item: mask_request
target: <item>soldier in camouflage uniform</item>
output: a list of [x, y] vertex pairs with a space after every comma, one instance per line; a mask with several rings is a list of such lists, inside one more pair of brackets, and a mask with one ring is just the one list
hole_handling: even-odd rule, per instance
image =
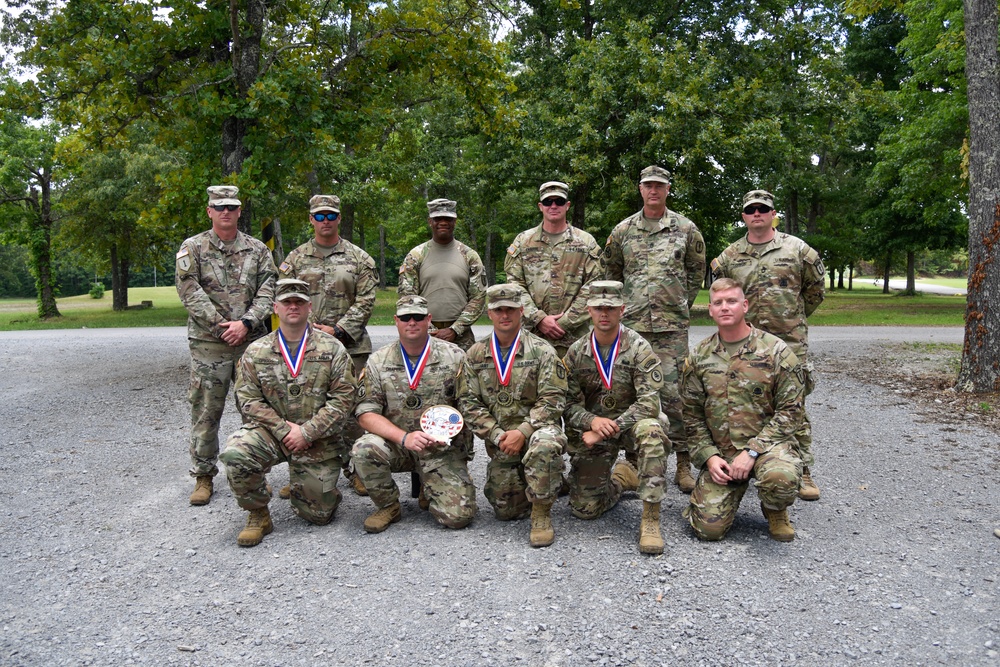
[[274, 309], [280, 320], [279, 330], [252, 344], [237, 365], [236, 400], [247, 421], [244, 426], [230, 437], [220, 458], [225, 465], [229, 484], [239, 505], [250, 512], [247, 524], [237, 537], [239, 546], [254, 546], [273, 530], [268, 507], [270, 496], [263, 476], [274, 464], [288, 462], [291, 482], [291, 505], [296, 514], [313, 524], [322, 525], [331, 521], [342, 497], [336, 487], [341, 468], [343, 438], [335, 437], [338, 425], [352, 410], [357, 386], [350, 357], [337, 339], [311, 326], [308, 320], [310, 309], [309, 284], [299, 280], [286, 279], [278, 281]]
[[[314, 238], [292, 251], [278, 268], [279, 278], [295, 278], [309, 282], [312, 301], [311, 322], [316, 329], [334, 336], [343, 343], [353, 361], [355, 374], [361, 373], [372, 350], [372, 345], [366, 327], [374, 307], [379, 280], [374, 259], [362, 249], [339, 236], [340, 212], [340, 198], [334, 195], [315, 195], [309, 200], [311, 224], [314, 228]], [[349, 453], [351, 445], [363, 432], [351, 416], [343, 434], [346, 440], [343, 450]], [[351, 483], [358, 495], [366, 495], [364, 487], [354, 476]], [[343, 461], [345, 476], [352, 476], [348, 458]], [[284, 487], [278, 494], [284, 498], [288, 497], [289, 487]]]
[[432, 240], [413, 248], [404, 259], [399, 272], [398, 296], [420, 295], [427, 299], [433, 318], [431, 335], [456, 344], [466, 351], [475, 341], [472, 326], [482, 314], [485, 300], [486, 279], [484, 266], [476, 251], [455, 239], [454, 232], [457, 217], [456, 202], [445, 199], [436, 199], [428, 202], [428, 222], [432, 235]]
[[[617, 504], [622, 491], [636, 491], [645, 504], [640, 529], [640, 552], [652, 554], [663, 554], [663, 542], [660, 531], [659, 511], [665, 485], [665, 461], [669, 443], [659, 420], [660, 410], [659, 391], [663, 381], [660, 362], [647, 341], [638, 334], [620, 324], [624, 309], [623, 284], [616, 281], [593, 281], [590, 286], [587, 304], [594, 328], [590, 335], [575, 342], [570, 348], [564, 360], [569, 372], [567, 405], [565, 416], [571, 465], [569, 502], [574, 515], [583, 519], [595, 519]], [[620, 449], [637, 452], [638, 471], [627, 461], [615, 463]]]
[[355, 412], [360, 423], [368, 432], [355, 442], [352, 459], [377, 509], [364, 522], [366, 532], [379, 533], [401, 518], [399, 491], [391, 473], [416, 471], [421, 479], [421, 506], [430, 511], [440, 524], [455, 529], [463, 528], [471, 522], [476, 512], [475, 490], [467, 465], [473, 454], [471, 429], [465, 428], [448, 444], [437, 441], [421, 429], [421, 416], [427, 408], [437, 405], [457, 406], [457, 386], [465, 356], [461, 348], [429, 335], [430, 318], [426, 298], [414, 295], [398, 299], [395, 320], [399, 341], [382, 348], [371, 357], [359, 381], [359, 402]]
[[662, 408], [670, 422], [669, 436], [677, 455], [676, 483], [686, 494], [694, 488], [678, 390], [679, 371], [688, 353], [689, 310], [699, 291], [705, 276], [705, 245], [702, 235], [693, 222], [666, 207], [666, 200], [670, 190], [670, 173], [657, 165], [641, 170], [639, 188], [644, 203], [643, 209], [618, 224], [609, 236], [602, 258], [606, 279], [624, 282], [626, 306], [624, 324], [642, 335], [650, 344], [661, 361], [664, 380], [660, 395]]
[[562, 358], [569, 346], [588, 331], [591, 322], [587, 313], [585, 286], [600, 275], [600, 247], [591, 234], [568, 225], [567, 214], [570, 206], [567, 184], [555, 180], [540, 185], [538, 207], [543, 217], [542, 224], [518, 235], [508, 249], [504, 267], [509, 282], [520, 285], [527, 293], [524, 315], [525, 327], [548, 341]]
[[227, 394], [234, 375], [235, 365], [249, 342], [266, 334], [265, 322], [271, 313], [276, 272], [270, 250], [261, 242], [237, 230], [241, 204], [236, 186], [213, 186], [208, 188], [208, 215], [212, 222], [212, 229], [184, 240], [176, 257], [176, 290], [188, 313], [188, 339], [191, 356], [191, 371], [189, 395], [192, 411], [189, 450], [192, 463], [191, 474], [197, 481], [190, 499], [191, 505], [206, 505], [213, 492], [213, 478], [218, 471], [216, 463], [219, 451], [218, 430]]
[[499, 520], [516, 520], [531, 513], [530, 544], [535, 547], [549, 546], [555, 539], [551, 521], [551, 508], [561, 485], [562, 455], [567, 439], [558, 425], [565, 406], [567, 383], [566, 369], [551, 346], [541, 339], [520, 329], [524, 291], [515, 284], [499, 284], [487, 289], [488, 313], [494, 327], [493, 333], [470, 347], [460, 380], [459, 391], [461, 412], [476, 434], [483, 439], [490, 459], [484, 491]]
[[[811, 364], [808, 359], [808, 330], [807, 319], [824, 299], [824, 266], [817, 252], [799, 238], [775, 231], [774, 224], [776, 215], [772, 194], [763, 190], [753, 190], [744, 195], [742, 216], [747, 229], [745, 237], [731, 244], [711, 265], [714, 278], [730, 277], [740, 284], [749, 302], [748, 323], [782, 339], [798, 357], [806, 375], [806, 396], [812, 391], [814, 384]], [[796, 435], [798, 450], [804, 466], [799, 497], [804, 500], [818, 500], [821, 492], [811, 477], [810, 468], [813, 464], [811, 424], [804, 412], [802, 424]]]
[[795, 502], [803, 465], [797, 452], [794, 434], [802, 420], [804, 393], [804, 370], [791, 349], [777, 337], [750, 326], [744, 318], [749, 306], [738, 283], [725, 277], [714, 282], [710, 291], [710, 314], [717, 324], [719, 331], [697, 345], [686, 361], [682, 382], [685, 419], [692, 460], [702, 469], [685, 515], [700, 540], [721, 540], [727, 533], [752, 476], [773, 540], [793, 541], [795, 532], [789, 520], [787, 508]]

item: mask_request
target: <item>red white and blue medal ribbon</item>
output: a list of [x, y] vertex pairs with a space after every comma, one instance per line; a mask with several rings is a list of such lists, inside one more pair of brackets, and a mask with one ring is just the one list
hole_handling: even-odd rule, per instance
[[309, 328], [307, 327], [299, 344], [299, 346], [294, 356], [294, 363], [288, 348], [288, 345], [279, 327], [278, 331], [278, 343], [283, 358], [288, 368], [292, 378], [296, 378], [301, 370], [309, 334]]
[[605, 389], [612, 390], [612, 381], [613, 369], [620, 349], [622, 329], [620, 328], [618, 334], [610, 350], [607, 361], [601, 357], [595, 333], [591, 332], [591, 347], [598, 371]]
[[414, 391], [418, 386], [430, 356], [431, 347], [430, 338], [428, 337], [423, 350], [417, 360], [416, 364], [411, 366], [410, 361], [405, 349], [400, 342], [400, 348], [408, 379], [409, 388]]
[[513, 365], [513, 360], [516, 354], [520, 340], [521, 334], [520, 328], [510, 348], [510, 352], [506, 359], [502, 358], [500, 344], [495, 332], [491, 336], [491, 346], [495, 368], [498, 376], [499, 383], [502, 387], [509, 385], [511, 378]]

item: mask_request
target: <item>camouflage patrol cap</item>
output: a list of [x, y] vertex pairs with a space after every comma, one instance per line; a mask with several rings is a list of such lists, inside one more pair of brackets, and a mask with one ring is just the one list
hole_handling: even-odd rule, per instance
[[652, 165], [643, 169], [640, 174], [639, 184], [650, 182], [660, 182], [669, 185], [671, 173], [663, 167]]
[[309, 293], [309, 284], [302, 280], [288, 278], [276, 281], [275, 296], [275, 301], [283, 301], [292, 298], [298, 298], [307, 302], [312, 302]]
[[417, 295], [407, 295], [398, 299], [396, 307], [396, 315], [399, 316], [409, 314], [428, 314], [428, 302], [424, 297]]
[[765, 190], [752, 190], [745, 194], [743, 198], [743, 207], [754, 203], [763, 204], [773, 209], [774, 208], [773, 195], [769, 192]]
[[522, 306], [522, 298], [524, 291], [520, 286], [515, 284], [506, 283], [493, 285], [487, 289], [487, 306], [489, 310], [505, 307], [517, 308]]
[[595, 281], [589, 284], [589, 292], [587, 302], [587, 307], [602, 307], [604, 306], [617, 307], [624, 305], [624, 300], [622, 295], [623, 283], [616, 281]]
[[315, 213], [321, 211], [327, 211], [340, 212], [340, 198], [335, 195], [326, 195], [318, 194], [309, 199], [310, 213]]
[[443, 217], [457, 218], [456, 210], [457, 202], [446, 199], [440, 198], [427, 202], [428, 218]]
[[238, 198], [239, 189], [235, 186], [227, 185], [211, 186], [207, 188], [208, 198], [208, 206], [214, 206], [231, 205], [242, 206], [241, 202]]
[[557, 181], [550, 181], [542, 184], [539, 188], [539, 200], [540, 202], [549, 197], [561, 197], [569, 200], [568, 191], [569, 186], [565, 183]]

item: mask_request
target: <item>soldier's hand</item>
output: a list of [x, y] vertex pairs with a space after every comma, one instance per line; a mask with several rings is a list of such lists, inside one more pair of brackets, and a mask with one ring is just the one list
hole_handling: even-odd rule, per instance
[[713, 480], [716, 484], [725, 485], [731, 481], [730, 470], [730, 466], [724, 459], [717, 455], [708, 458], [706, 465]]
[[457, 339], [457, 335], [454, 329], [447, 327], [445, 328], [439, 329], [431, 333], [435, 337], [449, 342], [453, 342]]
[[542, 334], [551, 340], [557, 340], [563, 337], [566, 333], [564, 329], [558, 325], [557, 321], [563, 314], [561, 313], [556, 315], [547, 315], [540, 321], [537, 328]]
[[222, 322], [219, 326], [223, 329], [221, 339], [229, 345], [233, 347], [240, 346], [246, 339], [249, 332], [241, 320], [231, 321]]
[[325, 333], [336, 336], [336, 332], [335, 328], [327, 325], [318, 324], [314, 324], [313, 327]]
[[293, 452], [301, 452], [306, 450], [311, 446], [310, 442], [306, 440], [299, 425], [291, 422], [285, 421], [290, 429], [289, 433], [283, 438], [283, 443], [287, 449]]
[[588, 449], [592, 448], [604, 439], [601, 435], [592, 430], [587, 430], [582, 435], [582, 439], [585, 445]]
[[498, 445], [501, 451], [509, 455], [515, 455], [521, 452], [525, 444], [525, 437], [519, 430], [515, 429], [504, 432], [500, 437]]
[[415, 431], [406, 433], [404, 448], [411, 451], [418, 453], [435, 446], [439, 444], [433, 437], [421, 431]]
[[605, 439], [612, 438], [620, 432], [620, 429], [616, 421], [605, 417], [595, 417], [591, 424], [590, 429], [600, 435]]
[[740, 481], [747, 480], [755, 464], [755, 459], [749, 456], [744, 449], [737, 455], [729, 466], [730, 470], [730, 475], [733, 480]]

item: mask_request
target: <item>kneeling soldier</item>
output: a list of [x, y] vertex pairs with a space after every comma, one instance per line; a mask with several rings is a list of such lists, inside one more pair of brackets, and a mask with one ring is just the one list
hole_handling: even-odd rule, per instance
[[[665, 484], [665, 459], [669, 452], [669, 443], [661, 424], [659, 394], [663, 380], [660, 361], [648, 342], [636, 332], [620, 324], [624, 309], [621, 283], [617, 281], [594, 281], [590, 286], [587, 308], [593, 323], [592, 334], [577, 341], [569, 348], [564, 361], [569, 371], [569, 391], [565, 415], [568, 426], [568, 446], [571, 462], [569, 503], [574, 515], [582, 519], [594, 519], [614, 507], [623, 491], [637, 491], [644, 504], [639, 543], [641, 553], [663, 554], [663, 542], [660, 531], [659, 512]], [[620, 449], [637, 453], [638, 471], [626, 460], [615, 464]]]
[[359, 403], [355, 411], [359, 422], [368, 432], [356, 441], [352, 454], [355, 468], [377, 509], [363, 524], [368, 533], [381, 532], [402, 518], [399, 491], [391, 473], [410, 471], [418, 472], [422, 483], [420, 505], [431, 512], [441, 525], [457, 529], [468, 526], [476, 512], [475, 489], [466, 465], [473, 455], [471, 430], [465, 428], [448, 444], [439, 442], [421, 430], [421, 416], [427, 408], [437, 405], [457, 406], [457, 384], [466, 355], [458, 346], [428, 335], [431, 320], [426, 299], [412, 294], [398, 299], [395, 320], [399, 341], [382, 348], [370, 357], [359, 381]]
[[273, 528], [268, 508], [270, 498], [264, 475], [274, 464], [289, 462], [292, 509], [304, 520], [320, 525], [330, 522], [341, 499], [337, 486], [343, 453], [336, 430], [353, 408], [356, 386], [350, 357], [337, 339], [310, 326], [307, 319], [311, 308], [308, 283], [286, 278], [277, 282], [274, 309], [280, 320], [279, 330], [250, 345], [238, 364], [236, 382], [236, 400], [247, 423], [229, 438], [220, 459], [226, 466], [228, 481], [239, 506], [251, 512], [247, 524], [238, 537], [239, 546], [256, 546]]
[[483, 438], [489, 459], [484, 493], [499, 520], [516, 520], [531, 514], [530, 544], [534, 547], [548, 546], [555, 540], [551, 520], [551, 508], [561, 485], [562, 455], [567, 439], [558, 424], [565, 406], [567, 372], [549, 343], [521, 329], [523, 290], [515, 284], [499, 284], [487, 289], [487, 309], [495, 330], [490, 336], [475, 343], [469, 350], [461, 378], [459, 395], [462, 414], [478, 436]]
[[787, 510], [798, 494], [802, 468], [795, 435], [803, 416], [805, 371], [792, 351], [779, 338], [750, 326], [744, 319], [749, 307], [740, 285], [729, 278], [720, 278], [711, 285], [709, 313], [718, 326], [718, 332], [699, 343], [686, 361], [682, 386], [685, 419], [692, 460], [701, 470], [685, 514], [699, 539], [720, 540], [728, 533], [751, 476], [755, 478], [762, 510], [768, 521], [770, 537], [781, 542], [794, 540], [794, 529], [789, 520]]

